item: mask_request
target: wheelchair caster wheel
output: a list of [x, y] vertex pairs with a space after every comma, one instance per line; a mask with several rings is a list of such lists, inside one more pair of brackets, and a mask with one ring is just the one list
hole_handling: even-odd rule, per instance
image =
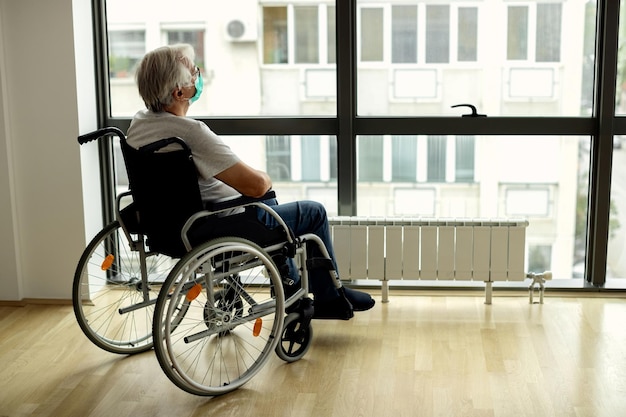
[[280, 341], [276, 347], [276, 354], [283, 360], [290, 363], [301, 359], [307, 352], [311, 344], [313, 332], [312, 326], [310, 320], [306, 326], [303, 326], [301, 314], [296, 313], [290, 313], [285, 319]]

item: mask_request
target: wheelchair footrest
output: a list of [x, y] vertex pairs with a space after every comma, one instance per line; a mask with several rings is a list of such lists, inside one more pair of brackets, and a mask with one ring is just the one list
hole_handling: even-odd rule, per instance
[[324, 258], [319, 257], [307, 259], [306, 264], [307, 269], [310, 270], [317, 269], [334, 270], [335, 268], [330, 258]]
[[302, 318], [302, 323], [308, 325], [314, 314], [314, 308], [312, 298], [305, 297], [300, 300], [299, 306], [299, 310], [301, 314]]

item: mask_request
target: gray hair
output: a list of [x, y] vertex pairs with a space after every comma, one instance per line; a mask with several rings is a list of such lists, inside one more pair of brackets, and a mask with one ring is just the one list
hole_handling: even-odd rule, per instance
[[147, 108], [155, 112], [160, 112], [173, 103], [173, 91], [178, 88], [190, 85], [192, 76], [188, 68], [194, 63], [195, 55], [192, 45], [186, 44], [178, 44], [169, 46], [164, 46], [147, 53], [140, 62], [135, 75], [138, 90]]

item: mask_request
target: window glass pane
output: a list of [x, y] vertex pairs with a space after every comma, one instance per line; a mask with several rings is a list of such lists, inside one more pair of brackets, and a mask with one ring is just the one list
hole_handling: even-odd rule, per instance
[[377, 8], [362, 8], [360, 16], [361, 16], [360, 47], [360, 51], [361, 61], [368, 61], [375, 62], [383, 60], [383, 9]]
[[330, 163], [329, 170], [329, 178], [336, 181], [338, 177], [337, 176], [337, 147], [336, 138], [332, 137], [329, 141], [329, 159]]
[[205, 59], [204, 54], [205, 50], [204, 46], [205, 32], [204, 30], [166, 30], [167, 44], [171, 45], [179, 43], [187, 43], [193, 46], [196, 56], [195, 63], [200, 69], [205, 70]]
[[[361, 116], [460, 116], [459, 110], [451, 108], [452, 104], [469, 102], [477, 106], [479, 113], [494, 117], [503, 116], [587, 117], [592, 114], [595, 61], [596, 1], [565, 2], [561, 1], [510, 0], [431, 2], [403, 2], [383, 0], [374, 4], [369, 0], [357, 0], [357, 49], [359, 59], [357, 63], [357, 113]], [[620, 70], [620, 88], [626, 84], [626, 70]]]
[[550, 270], [551, 261], [552, 253], [552, 247], [548, 245], [533, 245], [529, 247], [528, 254], [528, 270], [531, 271], [541, 272], [545, 271]]
[[468, 62], [477, 60], [478, 25], [478, 9], [475, 7], [460, 7], [458, 13], [459, 18], [458, 27], [458, 42], [457, 60]]
[[392, 136], [392, 181], [396, 181], [400, 182], [405, 181], [413, 182], [416, 180], [417, 164], [417, 136]]
[[508, 9], [507, 59], [510, 60], [523, 60], [527, 59], [528, 49], [528, 6], [509, 6]]
[[287, 181], [291, 179], [291, 157], [290, 138], [287, 136], [266, 136], [267, 162], [265, 171], [274, 179], [280, 181]]
[[445, 136], [428, 136], [428, 153], [427, 180], [430, 182], [441, 182], [445, 181], [446, 169], [447, 138], [446, 136]]
[[288, 62], [288, 38], [287, 15], [287, 7], [265, 7], [263, 10], [263, 39], [264, 63], [269, 64], [282, 64]]
[[449, 61], [450, 51], [450, 10], [449, 6], [426, 6], [426, 63], [444, 63]]
[[[360, 153], [368, 145], [373, 145], [370, 152], [382, 155], [370, 162], [379, 168], [378, 175], [383, 180], [363, 181], [357, 182], [357, 215], [365, 217], [421, 217], [479, 219], [492, 218], [525, 218], [530, 222], [526, 231], [527, 263], [525, 270], [535, 272], [552, 271], [555, 279], [570, 279], [585, 257], [586, 228], [589, 174], [589, 137], [529, 136], [389, 136], [374, 141], [372, 137], [357, 136], [357, 145]], [[614, 193], [612, 214], [620, 225], [612, 220], [611, 229], [613, 245], [609, 263], [614, 275], [620, 262], [626, 278], [626, 257], [623, 252], [626, 233], [622, 225], [626, 223], [626, 192], [618, 197]], [[406, 159], [399, 158], [397, 150], [402, 144], [416, 143], [416, 179], [411, 181], [394, 177], [395, 173], [404, 170], [393, 165], [406, 163]], [[626, 188], [626, 173], [620, 174], [622, 169], [626, 170], [626, 151], [615, 149], [615, 156], [625, 160], [614, 164], [613, 178], [624, 179], [622, 188], [620, 180], [613, 192]], [[359, 165], [366, 163], [359, 157]], [[529, 170], [529, 166], [542, 167]]]
[[301, 154], [302, 166], [302, 180], [315, 180], [319, 181], [321, 178], [320, 174], [321, 164], [321, 145], [319, 136], [306, 136], [301, 138], [301, 146], [302, 150]]
[[318, 21], [318, 11], [317, 7], [295, 7], [294, 11], [295, 17], [295, 63], [318, 63], [319, 59], [318, 44], [319, 40]]
[[202, 69], [204, 89], [199, 100], [190, 107], [188, 115], [194, 117], [241, 117], [274, 115], [287, 116], [333, 116], [337, 114], [336, 85], [336, 27], [335, 4], [283, 1], [270, 3], [253, 1], [237, 2], [219, 2], [199, 0], [183, 0], [174, 7], [163, 7], [162, 3], [148, 0], [105, 0], [109, 41], [110, 89], [111, 117], [131, 117], [145, 106], [137, 92], [134, 80], [134, 67], [146, 52], [167, 44], [183, 42], [192, 44], [196, 54], [196, 64]]
[[[617, 65], [616, 96], [616, 115], [626, 115], [626, 0], [620, 0], [619, 38], [618, 59]], [[585, 44], [585, 51], [593, 53], [592, 44]], [[593, 78], [589, 76], [586, 80], [588, 84], [593, 83]], [[591, 101], [591, 97], [587, 100]]]
[[143, 56], [145, 52], [145, 30], [113, 30], [108, 33], [109, 55], [109, 70], [111, 78], [133, 78], [137, 64]]
[[357, 179], [360, 182], [383, 181], [383, 136], [373, 135], [371, 136], [360, 136], [357, 142], [357, 151], [358, 163], [357, 168], [358, 172]]
[[474, 136], [457, 136], [455, 140], [455, 182], [474, 182], [475, 167], [474, 169], [475, 161], [475, 140]]
[[560, 62], [561, 36], [561, 11], [562, 5], [559, 3], [550, 3], [548, 4], [537, 4], [537, 25], [536, 48], [536, 62]]
[[[222, 140], [246, 163], [255, 168], [268, 172], [272, 178], [273, 186], [281, 203], [303, 200], [312, 200], [322, 202], [330, 215], [338, 216], [337, 195], [337, 173], [336, 136], [288, 136], [284, 135], [266, 136], [258, 136], [221, 136]], [[119, 141], [112, 140], [114, 156], [115, 195], [128, 190], [128, 180]]]
[[328, 6], [327, 9], [327, 63], [336, 63], [336, 10], [334, 6]]
[[613, 159], [611, 179], [611, 194], [610, 209], [609, 232], [609, 239], [607, 251], [607, 278], [626, 278], [626, 137], [622, 136], [615, 136], [613, 139]]
[[254, 168], [268, 172], [272, 178], [272, 187], [275, 192], [280, 203], [307, 200], [313, 200], [323, 203], [329, 215], [338, 216], [336, 164], [336, 136], [320, 136], [274, 135], [272, 136], [222, 136], [222, 138], [241, 159]]
[[417, 6], [392, 6], [392, 63], [417, 63]]

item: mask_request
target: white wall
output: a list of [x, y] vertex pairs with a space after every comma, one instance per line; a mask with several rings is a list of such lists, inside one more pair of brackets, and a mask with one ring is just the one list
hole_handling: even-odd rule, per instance
[[17, 237], [14, 228], [16, 217], [14, 202], [15, 198], [12, 185], [13, 181], [13, 171], [11, 142], [7, 140], [10, 134], [8, 123], [8, 109], [6, 105], [8, 101], [7, 90], [7, 77], [5, 65], [6, 61], [4, 43], [5, 36], [4, 15], [4, 1], [0, 5], [0, 266], [0, 298], [17, 299], [21, 293], [21, 284], [17, 279], [19, 266], [17, 260], [16, 248]]
[[93, 79], [90, 2], [82, 0], [0, 0], [0, 243], [0, 300], [45, 299], [70, 299], [72, 278], [79, 257], [85, 246], [85, 212], [83, 202], [83, 189], [97, 188], [82, 185], [81, 152], [85, 153], [84, 159], [92, 163], [83, 167], [91, 180], [97, 167], [93, 158], [93, 150], [82, 151], [75, 137], [96, 127]]

